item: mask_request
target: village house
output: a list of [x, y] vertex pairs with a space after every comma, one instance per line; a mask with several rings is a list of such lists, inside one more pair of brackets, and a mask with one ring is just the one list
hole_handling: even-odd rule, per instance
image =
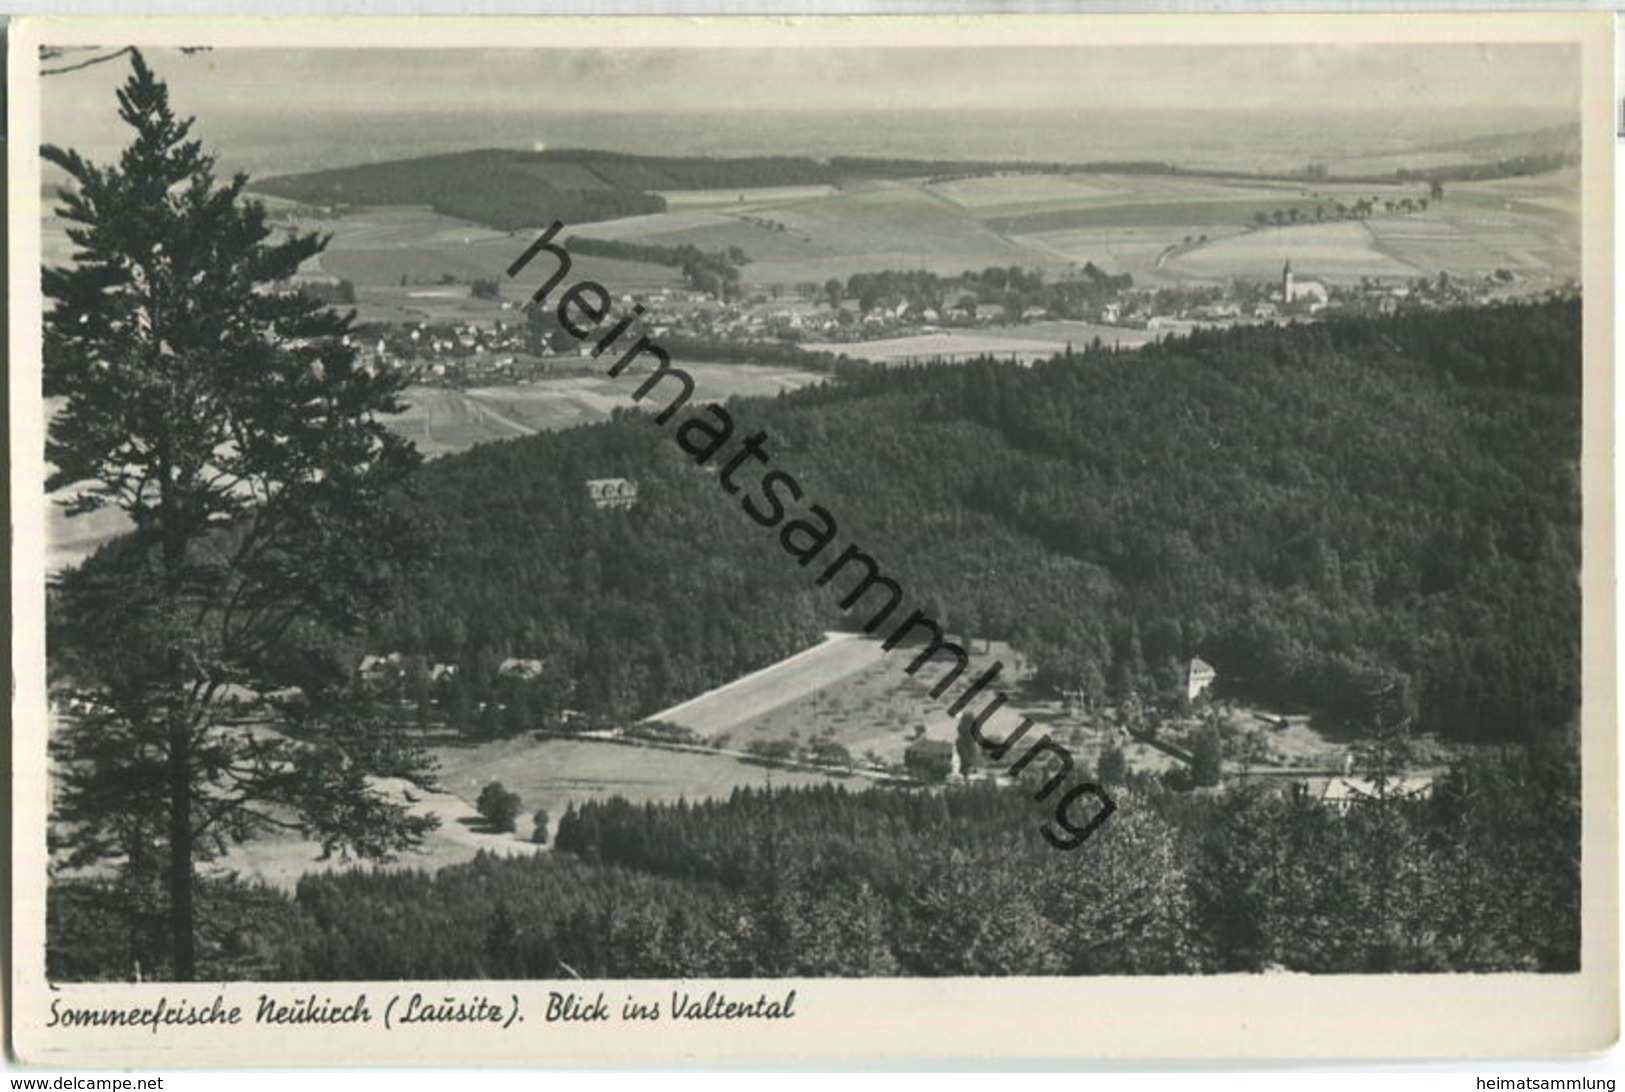
[[542, 660], [509, 657], [500, 663], [497, 670], [497, 677], [502, 678], [511, 678], [523, 681], [528, 681], [540, 676], [544, 666]]
[[[1432, 795], [1433, 785], [1432, 780], [1397, 779], [1390, 781], [1381, 793], [1373, 779], [1343, 776], [1327, 779], [1320, 787], [1316, 797], [1324, 806], [1334, 809], [1341, 815], [1347, 815], [1353, 807], [1365, 805], [1381, 799], [1425, 800]], [[1314, 786], [1309, 786], [1309, 793], [1314, 794]]]
[[1192, 658], [1187, 666], [1186, 679], [1186, 700], [1193, 702], [1208, 691], [1217, 677], [1217, 672], [1211, 665], [1199, 658]]
[[597, 509], [625, 509], [635, 505], [638, 497], [638, 484], [624, 478], [589, 479], [585, 483], [589, 498]]
[[382, 685], [404, 678], [407, 662], [405, 656], [399, 652], [393, 652], [386, 655], [368, 654], [362, 657], [356, 669], [358, 678], [364, 683], [371, 685]]
[[910, 744], [904, 754], [904, 766], [908, 773], [922, 781], [934, 783], [944, 782], [951, 776], [959, 772], [958, 753], [953, 743], [945, 740], [921, 739]]

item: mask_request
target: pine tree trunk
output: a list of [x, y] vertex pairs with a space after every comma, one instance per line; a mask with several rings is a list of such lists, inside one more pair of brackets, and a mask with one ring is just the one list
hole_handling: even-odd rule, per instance
[[191, 811], [191, 738], [185, 726], [171, 727], [168, 761], [169, 787], [169, 903], [173, 973], [176, 981], [192, 981], [195, 976], [194, 912], [193, 905], [193, 833]]

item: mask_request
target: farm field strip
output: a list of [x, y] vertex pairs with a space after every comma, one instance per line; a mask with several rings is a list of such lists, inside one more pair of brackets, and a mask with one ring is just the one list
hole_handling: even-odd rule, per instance
[[739, 189], [663, 190], [651, 191], [668, 202], [668, 206], [728, 206], [752, 211], [764, 204], [775, 204], [828, 196], [837, 192], [837, 187], [827, 184], [769, 187], [751, 187]]
[[1099, 325], [1085, 322], [1069, 323], [1054, 322], [1030, 327], [993, 327], [962, 331], [955, 330], [893, 338], [843, 343], [807, 343], [809, 349], [877, 361], [890, 361], [913, 358], [966, 358], [983, 355], [1006, 356], [1013, 354], [1022, 359], [1045, 358], [1064, 352], [1069, 342], [1075, 350], [1081, 350], [1097, 336], [1106, 345], [1137, 346], [1157, 339], [1164, 331]]
[[1419, 269], [1381, 251], [1368, 227], [1356, 221], [1262, 229], [1214, 241], [1168, 260], [1168, 269], [1194, 276], [1221, 277], [1227, 275], [1276, 276], [1287, 259], [1306, 278], [1357, 278], [1363, 276], [1409, 277], [1418, 275]]
[[1172, 242], [1177, 242], [1183, 235], [1216, 234], [1216, 230], [1186, 225], [1162, 231], [1145, 228], [1093, 228], [1052, 231], [1033, 234], [1016, 234], [1009, 236], [1012, 242], [1035, 253], [1041, 253], [1069, 264], [1093, 261], [1113, 273], [1128, 272], [1137, 277], [1155, 268], [1157, 260]]
[[886, 656], [879, 642], [860, 638], [853, 634], [829, 633], [820, 644], [649, 716], [646, 720], [672, 722], [709, 736], [732, 728], [738, 723], [800, 699], [827, 685], [832, 685]]
[[[534, 740], [527, 736], [476, 745], [436, 748], [441, 784], [463, 801], [474, 800], [484, 786], [495, 780], [521, 797], [525, 817], [545, 808], [555, 824], [568, 804], [620, 795], [635, 804], [724, 799], [737, 787], [777, 788], [838, 782], [855, 789], [869, 787], [870, 781], [797, 769], [773, 768], [727, 755], [679, 751], [598, 741], [558, 739]], [[527, 822], [519, 834], [529, 831]]]
[[[726, 736], [726, 747], [737, 751], [756, 741], [789, 740], [805, 743], [825, 739], [844, 745], [855, 759], [872, 750], [886, 762], [900, 762], [907, 745], [918, 735], [937, 740], [953, 740], [959, 719], [947, 711], [959, 688], [998, 659], [1006, 665], [1002, 680], [1012, 684], [1025, 674], [1024, 659], [1005, 644], [968, 642], [969, 666], [949, 691], [936, 699], [929, 694], [947, 669], [936, 660], [912, 677], [905, 670], [919, 652], [918, 648], [883, 649], [879, 639], [851, 634], [829, 634], [824, 642], [688, 701], [655, 714], [647, 719], [678, 723], [710, 737]], [[1027, 708], [1018, 696], [1009, 709]]]
[[913, 358], [950, 357], [969, 357], [983, 355], [1015, 355], [1019, 357], [1049, 357], [1064, 350], [1064, 343], [1044, 340], [1018, 339], [983, 336], [978, 333], [958, 334], [953, 331], [860, 342], [809, 345], [817, 350], [877, 361], [888, 361]]

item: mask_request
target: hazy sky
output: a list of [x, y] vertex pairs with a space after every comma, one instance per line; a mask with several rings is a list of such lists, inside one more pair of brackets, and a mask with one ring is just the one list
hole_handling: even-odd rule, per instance
[[[871, 154], [1019, 159], [1153, 158], [1255, 167], [1292, 161], [1297, 154], [1324, 158], [1391, 139], [1396, 146], [1547, 125], [1579, 116], [1579, 56], [1573, 45], [1363, 45], [1341, 46], [1129, 46], [946, 48], [725, 48], [466, 50], [217, 49], [196, 55], [150, 48], [147, 60], [168, 83], [178, 112], [198, 117], [205, 144], [256, 175], [483, 147], [569, 146], [694, 154]], [[103, 161], [118, 152], [128, 135], [114, 117], [113, 92], [129, 73], [123, 59], [42, 80], [44, 138]], [[594, 129], [589, 119], [596, 114], [688, 116], [691, 125], [633, 135], [623, 126]], [[967, 124], [910, 132], [906, 116], [921, 109], [957, 113]], [[1121, 110], [1159, 110], [1156, 127], [1123, 120]], [[785, 124], [782, 110], [809, 114], [804, 131]], [[1024, 121], [1011, 110], [1058, 111]], [[1437, 125], [1470, 111], [1472, 124]], [[708, 116], [718, 120], [697, 130], [691, 120]]]
[[[1487, 46], [1134, 47], [1042, 49], [740, 49], [421, 51], [220, 50], [190, 56], [154, 49], [148, 57], [180, 97], [236, 112], [446, 110], [822, 110], [1065, 107], [1128, 108], [1354, 108], [1358, 107], [1572, 109], [1578, 97], [1578, 56], [1569, 46], [1503, 45]], [[47, 114], [60, 117], [85, 104], [105, 112], [106, 97], [127, 69], [113, 63], [46, 80]]]

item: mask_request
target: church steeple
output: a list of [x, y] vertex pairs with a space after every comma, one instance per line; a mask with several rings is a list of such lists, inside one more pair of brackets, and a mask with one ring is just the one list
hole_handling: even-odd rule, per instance
[[1293, 273], [1290, 259], [1286, 259], [1282, 273], [1282, 289], [1281, 294], [1283, 303], [1293, 303]]

